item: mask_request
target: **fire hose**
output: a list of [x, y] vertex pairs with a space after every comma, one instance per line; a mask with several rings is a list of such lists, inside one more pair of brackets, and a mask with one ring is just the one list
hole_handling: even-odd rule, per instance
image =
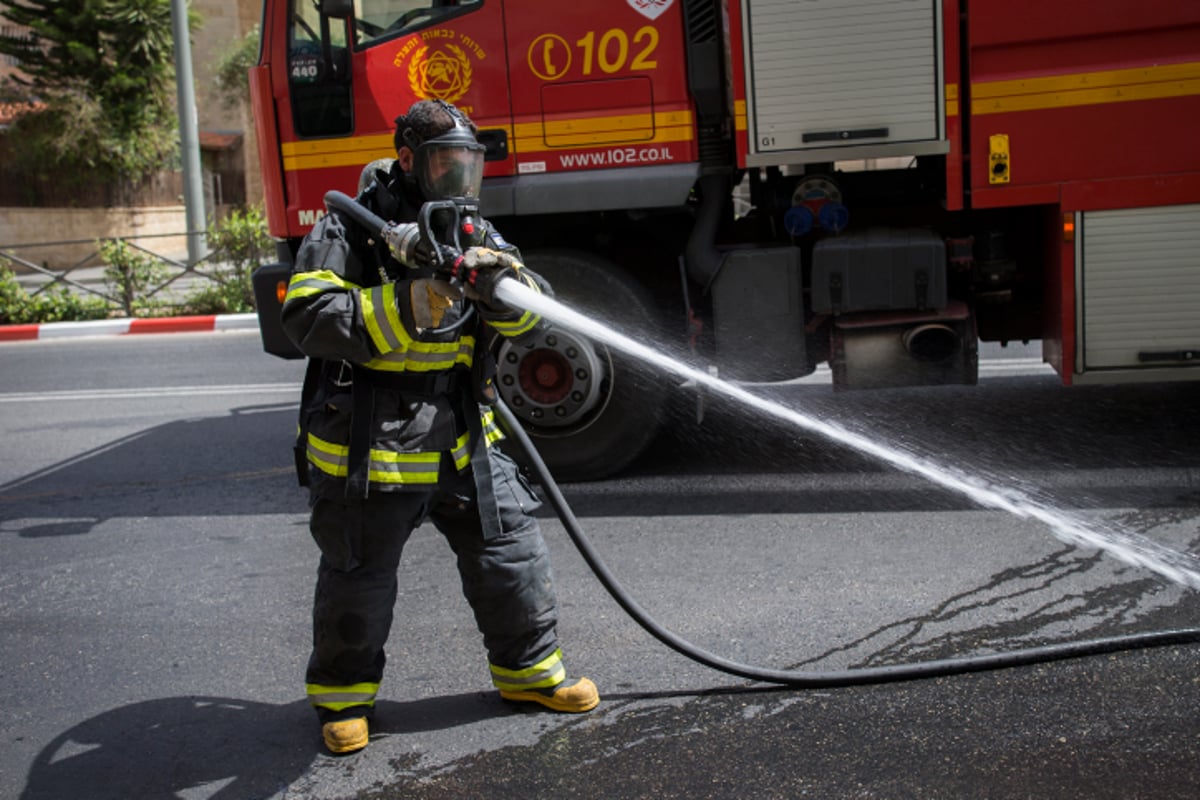
[[[519, 421], [498, 397], [494, 406], [508, 434], [516, 441], [570, 539], [602, 586], [626, 613], [650, 635], [677, 653], [720, 672], [752, 680], [797, 688], [827, 688], [888, 683], [995, 670], [1138, 649], [1200, 643], [1200, 628], [1175, 629], [1037, 646], [996, 653], [831, 671], [770, 669], [732, 661], [703, 649], [667, 629], [648, 614], [620, 583], [587, 537], [547, 466]], [[342, 211], [369, 230], [387, 239], [397, 224], [386, 222], [344, 194], [332, 191], [324, 196], [327, 204]]]

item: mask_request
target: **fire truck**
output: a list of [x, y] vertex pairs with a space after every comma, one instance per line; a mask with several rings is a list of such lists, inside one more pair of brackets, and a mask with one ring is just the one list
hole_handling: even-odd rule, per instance
[[[280, 332], [276, 289], [301, 238], [323, 213], [326, 190], [356, 193], [366, 164], [393, 156], [393, 120], [419, 98], [443, 98], [470, 114], [488, 151], [482, 210], [569, 305], [739, 381], [787, 381], [828, 365], [834, 390], [977, 382], [978, 342], [1037, 341], [1064, 384], [1200, 379], [1200, 3], [1158, 0], [576, 0], [265, 0], [260, 61], [249, 76], [270, 230], [279, 242], [280, 263], [260, 270], [259, 311], [265, 349], [282, 357], [298, 355]], [[506, 347], [500, 358], [499, 388], [553, 469], [566, 479], [595, 478], [622, 470], [650, 445], [675, 388], [600, 344], [558, 329], [530, 347]]]

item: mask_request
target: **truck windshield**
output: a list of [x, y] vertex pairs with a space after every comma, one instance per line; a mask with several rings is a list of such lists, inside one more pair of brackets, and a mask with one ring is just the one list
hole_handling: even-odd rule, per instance
[[479, 6], [483, 0], [354, 0], [355, 14], [354, 20], [355, 46], [359, 48], [425, 27], [451, 16], [456, 16]]

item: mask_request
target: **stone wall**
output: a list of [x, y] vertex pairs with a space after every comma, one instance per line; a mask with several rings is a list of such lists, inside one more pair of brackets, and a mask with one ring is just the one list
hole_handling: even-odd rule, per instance
[[[102, 265], [97, 254], [97, 239], [108, 238], [126, 239], [156, 254], [186, 262], [187, 240], [183, 233], [187, 229], [184, 205], [174, 206], [135, 208], [0, 208], [0, 251], [51, 269], [60, 270], [78, 266], [93, 267]], [[16, 271], [25, 271], [19, 264]]]

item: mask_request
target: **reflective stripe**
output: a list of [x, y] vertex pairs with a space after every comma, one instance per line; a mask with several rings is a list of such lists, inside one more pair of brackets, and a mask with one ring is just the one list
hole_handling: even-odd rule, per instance
[[396, 303], [394, 283], [387, 283], [361, 293], [361, 303], [364, 322], [378, 353], [387, 353], [405, 349], [412, 340], [407, 334], [400, 319]]
[[475, 345], [474, 336], [463, 336], [453, 341], [443, 342], [428, 342], [415, 340], [402, 323], [396, 300], [396, 286], [393, 282], [366, 289], [343, 279], [332, 271], [322, 270], [293, 275], [284, 304], [330, 291], [357, 291], [364, 323], [378, 356], [361, 365], [371, 369], [392, 372], [406, 371], [421, 372], [448, 369], [458, 365], [471, 366]]
[[506, 437], [496, 422], [495, 413], [489, 408], [483, 411], [482, 416], [483, 431], [486, 442], [489, 446], [502, 440]]
[[489, 324], [498, 332], [507, 337], [511, 337], [518, 336], [536, 327], [542, 318], [530, 311], [527, 311], [518, 319], [514, 321], [503, 321], [489, 320]]
[[309, 432], [307, 443], [307, 460], [321, 471], [336, 477], [346, 477], [348, 470], [348, 457], [349, 449], [347, 445], [339, 445], [324, 440]]
[[443, 343], [414, 341], [405, 334], [405, 349], [384, 353], [362, 365], [368, 368], [381, 371], [396, 372], [403, 371], [424, 372], [448, 369], [460, 364], [470, 367], [476, 340], [471, 336], [465, 336], [456, 341]]
[[[482, 429], [486, 446], [489, 447], [505, 438], [504, 434], [497, 424], [494, 412], [489, 408], [481, 410]], [[451, 454], [456, 468], [460, 471], [465, 470], [470, 462], [471, 454], [469, 432], [466, 432], [457, 438], [455, 447]]]
[[470, 461], [471, 454], [469, 444], [470, 435], [468, 431], [459, 436], [451, 455], [457, 470], [461, 472], [466, 469]]
[[361, 683], [347, 686], [329, 686], [314, 684], [306, 684], [306, 692], [312, 705], [335, 711], [343, 710], [348, 707], [359, 705], [373, 706], [375, 698], [379, 687], [379, 683]]
[[[397, 452], [372, 448], [369, 455], [369, 479], [377, 483], [390, 484], [433, 484], [437, 482], [442, 451]], [[327, 441], [309, 432], [307, 444], [307, 460], [319, 470], [333, 477], [343, 478], [347, 476], [349, 447]], [[470, 462], [470, 433], [466, 431], [458, 437], [450, 454], [457, 470], [463, 471]], [[497, 424], [494, 413], [490, 408], [481, 412], [481, 416], [485, 440], [488, 446], [505, 438]]]
[[508, 691], [520, 691], [526, 689], [544, 688], [556, 686], [566, 678], [561, 649], [556, 649], [551, 655], [531, 667], [520, 670], [510, 670], [490, 663], [493, 683], [496, 688]]
[[371, 481], [389, 484], [433, 484], [437, 482], [441, 456], [440, 452], [401, 453], [371, 449], [368, 477]]
[[[526, 309], [517, 320], [488, 320], [489, 325], [506, 337], [515, 337], [527, 332], [537, 326], [541, 320], [540, 316]], [[540, 294], [542, 289], [538, 283], [518, 271], [520, 282]]]
[[339, 290], [344, 291], [361, 289], [361, 287], [345, 280], [334, 272], [327, 270], [320, 270], [315, 272], [297, 273], [291, 277], [284, 303], [332, 290]]
[[[437, 482], [441, 455], [441, 451], [427, 451], [404, 453], [372, 448], [369, 455], [368, 476], [372, 482], [388, 484], [433, 484]], [[334, 477], [343, 478], [348, 474], [349, 446], [330, 443], [309, 432], [307, 447], [307, 458], [318, 470]]]

